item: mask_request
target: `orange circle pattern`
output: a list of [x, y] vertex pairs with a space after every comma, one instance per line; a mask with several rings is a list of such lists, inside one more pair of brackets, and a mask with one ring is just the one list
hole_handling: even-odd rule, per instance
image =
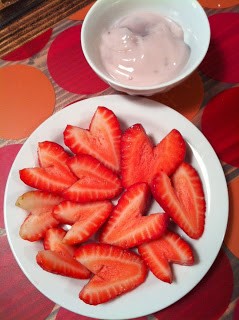
[[6, 66], [0, 69], [0, 86], [1, 90], [0, 109], [1, 114], [0, 121], [0, 138], [7, 139], [19, 139], [28, 137], [42, 122], [52, 114], [55, 104], [55, 91], [50, 81], [42, 71], [31, 66], [18, 64]]
[[192, 120], [193, 118], [198, 112], [202, 103], [204, 95], [204, 88], [202, 80], [198, 72], [195, 72], [183, 82], [168, 92], [157, 94], [152, 97], [151, 98], [174, 109], [186, 117], [187, 119]]
[[94, 1], [76, 12], [69, 17], [70, 20], [84, 20], [85, 17], [88, 12], [95, 2], [96, 1]]
[[207, 8], [226, 8], [234, 6], [238, 4], [239, 4], [239, 0], [198, 0], [201, 5]]

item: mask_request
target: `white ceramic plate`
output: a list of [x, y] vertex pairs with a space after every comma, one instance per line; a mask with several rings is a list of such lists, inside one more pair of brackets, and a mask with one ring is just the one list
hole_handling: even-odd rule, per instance
[[[214, 261], [222, 244], [226, 228], [228, 216], [228, 197], [225, 179], [220, 163], [211, 146], [201, 132], [190, 122], [181, 115], [172, 109], [156, 102], [143, 98], [118, 95], [96, 97], [78, 102], [58, 112], [41, 124], [27, 140], [16, 157], [10, 172], [6, 188], [4, 206], [5, 222], [7, 234], [11, 248], [18, 263], [25, 274], [35, 287], [51, 300], [65, 308], [79, 314], [91, 317], [105, 319], [126, 319], [143, 316], [160, 310], [174, 303], [190, 291], [205, 275]], [[23, 168], [37, 165], [37, 145], [38, 141], [51, 140], [63, 144], [63, 131], [67, 124], [72, 124], [87, 128], [98, 105], [107, 107], [115, 112], [121, 123], [123, 129], [136, 123], [141, 123], [155, 142], [159, 142], [171, 129], [176, 128], [181, 132], [188, 145], [187, 159], [198, 171], [202, 179], [206, 197], [207, 208], [205, 232], [199, 240], [191, 240], [179, 229], [180, 234], [191, 243], [196, 253], [197, 260], [195, 265], [190, 267], [185, 266], [173, 265], [175, 280], [171, 285], [160, 281], [150, 273], [146, 282], [134, 290], [110, 302], [96, 306], [87, 305], [78, 298], [79, 292], [87, 281], [83, 280], [76, 280], [56, 275], [44, 271], [35, 263], [35, 257], [38, 250], [42, 249], [42, 243], [32, 243], [22, 240], [19, 236], [19, 228], [25, 217], [25, 213], [19, 208], [15, 206], [15, 202], [19, 195], [30, 189], [19, 180], [18, 170]], [[155, 203], [151, 212], [160, 212], [159, 206]]]

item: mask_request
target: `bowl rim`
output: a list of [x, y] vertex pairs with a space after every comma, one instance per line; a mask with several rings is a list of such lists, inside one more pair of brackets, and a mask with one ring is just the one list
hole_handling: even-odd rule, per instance
[[90, 66], [98, 75], [102, 79], [106, 82], [113, 86], [127, 90], [142, 91], [161, 89], [168, 87], [173, 86], [180, 82], [194, 72], [201, 63], [205, 56], [208, 50], [210, 42], [211, 36], [211, 31], [209, 21], [207, 15], [205, 11], [201, 5], [197, 0], [190, 0], [188, 1], [193, 2], [204, 18], [205, 22], [206, 33], [207, 41], [205, 48], [200, 55], [198, 60], [189, 68], [184, 72], [173, 79], [169, 81], [149, 86], [143, 86], [127, 85], [120, 82], [116, 80], [111, 76], [106, 73], [103, 73], [97, 66], [89, 56], [87, 51], [87, 47], [85, 39], [85, 34], [88, 22], [91, 17], [95, 14], [95, 10], [100, 6], [102, 2], [106, 2], [106, 0], [97, 0], [89, 10], [86, 15], [84, 19], [82, 24], [81, 37], [81, 44], [83, 53], [87, 61]]

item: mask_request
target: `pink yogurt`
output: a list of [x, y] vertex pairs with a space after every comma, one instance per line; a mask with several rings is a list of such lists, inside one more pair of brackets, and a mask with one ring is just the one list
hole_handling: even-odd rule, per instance
[[101, 34], [100, 51], [102, 62], [105, 68], [111, 77], [123, 84], [135, 86], [150, 86], [169, 81], [178, 75], [188, 61], [190, 54], [190, 48], [184, 41], [184, 33], [181, 26], [166, 17], [154, 13], [146, 12], [138, 12], [122, 18]]

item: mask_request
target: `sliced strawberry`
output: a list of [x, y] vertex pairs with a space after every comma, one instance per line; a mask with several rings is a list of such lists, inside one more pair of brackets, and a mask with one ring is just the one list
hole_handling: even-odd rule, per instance
[[85, 202], [102, 200], [111, 199], [117, 196], [121, 191], [121, 182], [118, 176], [92, 156], [83, 154], [80, 154], [68, 160], [68, 164], [73, 173], [80, 179], [66, 190], [62, 194], [65, 199], [68, 200], [80, 202]]
[[95, 275], [84, 287], [81, 291], [79, 297], [87, 304], [95, 305], [106, 302], [115, 298], [120, 295], [129, 291], [137, 287], [145, 281], [147, 274], [147, 269], [141, 258], [135, 253], [111, 245], [91, 243], [83, 245], [78, 249], [77, 249], [74, 257], [88, 269], [95, 274]]
[[155, 174], [162, 170], [168, 175], [172, 174], [184, 159], [186, 150], [185, 142], [178, 130], [174, 129], [154, 147], [152, 143], [141, 124], [136, 124], [126, 130], [122, 136], [121, 149], [121, 161], [122, 185], [126, 188], [138, 182], [146, 182], [150, 184]]
[[51, 141], [44, 141], [38, 143], [38, 151], [37, 149], [39, 163], [41, 167], [46, 167], [54, 165], [65, 166], [70, 156], [64, 149], [63, 147], [55, 142]]
[[194, 226], [194, 232], [192, 237], [197, 238], [201, 237], [204, 231], [205, 220], [206, 206], [204, 191], [200, 177], [197, 171], [189, 164], [185, 162], [181, 164], [172, 177], [172, 183], [177, 197], [187, 213], [188, 218], [192, 226]]
[[85, 203], [78, 203], [70, 201], [64, 201], [54, 207], [53, 214], [53, 215], [60, 223], [73, 225], [77, 220], [81, 219], [81, 217], [85, 217], [93, 215], [95, 212], [100, 211], [105, 209], [108, 210], [113, 208], [112, 203], [108, 200], [104, 200], [106, 201], [100, 201]]
[[175, 171], [178, 167], [184, 160], [186, 152], [186, 144], [181, 134], [177, 129], [173, 129], [156, 145], [153, 151], [153, 159], [154, 157], [153, 163], [151, 179], [160, 171], [164, 171], [167, 175], [171, 176]]
[[66, 152], [62, 146], [54, 142], [50, 141], [46, 141], [38, 143], [38, 157], [39, 163], [41, 167], [46, 168], [52, 166], [58, 167], [61, 172], [61, 175], [65, 177], [68, 181], [68, 179], [71, 179], [72, 183], [73, 183], [77, 180], [67, 165], [67, 161], [70, 159], [70, 155]]
[[34, 214], [30, 213], [24, 221], [20, 228], [20, 232], [19, 233], [22, 239], [30, 241], [36, 241], [42, 239], [45, 235], [46, 231], [51, 228], [55, 227], [59, 224], [58, 220], [55, 219], [50, 211], [46, 212], [42, 212], [39, 214]]
[[177, 234], [168, 230], [160, 239], [156, 240], [143, 244], [139, 246], [138, 250], [143, 259], [155, 276], [161, 280], [172, 284], [173, 276], [170, 264], [172, 262], [177, 264], [190, 266], [194, 264], [194, 259], [193, 252], [189, 244], [184, 240]]
[[122, 136], [121, 145], [121, 165], [122, 185], [127, 188], [136, 183], [141, 182], [148, 182], [150, 174], [151, 167], [151, 163], [153, 158], [153, 145], [141, 124], [135, 124], [124, 132]]
[[146, 183], [139, 183], [132, 186], [122, 195], [113, 211], [100, 236], [100, 241], [106, 243], [113, 244], [125, 248], [130, 248], [150, 240], [158, 238], [164, 233], [167, 227], [168, 219], [167, 215], [157, 213], [146, 216], [142, 216], [146, 211], [150, 196], [150, 189]]
[[17, 206], [25, 210], [34, 214], [39, 214], [42, 212], [50, 211], [64, 199], [61, 196], [42, 191], [36, 190], [34, 191], [29, 191], [19, 196], [16, 202], [16, 206]]
[[[54, 211], [58, 214], [53, 213], [55, 217], [65, 215], [66, 219], [65, 221], [74, 221], [72, 226], [67, 232], [62, 242], [72, 245], [80, 243], [88, 239], [96, 233], [109, 216], [113, 209], [113, 204], [109, 201], [103, 201], [95, 202], [83, 205], [75, 202], [66, 201], [57, 206]], [[67, 218], [68, 214], [71, 218]], [[64, 213], [61, 212], [64, 211]]]
[[73, 257], [75, 251], [75, 247], [63, 243], [63, 238], [65, 237], [66, 233], [66, 231], [61, 228], [57, 227], [59, 228], [52, 228], [47, 230], [45, 234], [43, 243], [45, 251], [46, 250], [50, 250], [58, 253], [64, 255], [69, 255]]
[[89, 130], [74, 126], [70, 125], [67, 126], [64, 132], [64, 141], [71, 151], [77, 154], [81, 153], [85, 154], [89, 154], [97, 159], [105, 165], [114, 171], [119, 172], [120, 168], [120, 144], [121, 134], [120, 125], [118, 120], [114, 113], [110, 110], [104, 107], [98, 107], [91, 121], [90, 125]]
[[155, 178], [152, 183], [152, 191], [155, 199], [181, 229], [190, 237], [194, 239], [200, 238], [204, 231], [205, 217], [205, 212], [206, 206], [201, 181], [199, 176], [195, 169], [190, 164], [183, 163], [176, 171], [172, 178], [173, 184], [168, 176], [164, 172], [160, 172]]
[[91, 276], [89, 270], [82, 265], [72, 257], [68, 255], [66, 256], [50, 250], [41, 250], [43, 251], [39, 251], [36, 257], [36, 260], [39, 266], [46, 271], [64, 276], [81, 279], [87, 279]]
[[54, 166], [50, 167], [44, 168], [37, 167], [31, 168], [25, 168], [19, 171], [20, 177], [20, 178], [23, 182], [29, 186], [43, 191], [55, 193], [60, 193], [64, 190], [70, 187], [74, 182], [71, 178], [67, 179], [66, 178], [66, 177], [61, 175], [61, 170], [58, 168]]

